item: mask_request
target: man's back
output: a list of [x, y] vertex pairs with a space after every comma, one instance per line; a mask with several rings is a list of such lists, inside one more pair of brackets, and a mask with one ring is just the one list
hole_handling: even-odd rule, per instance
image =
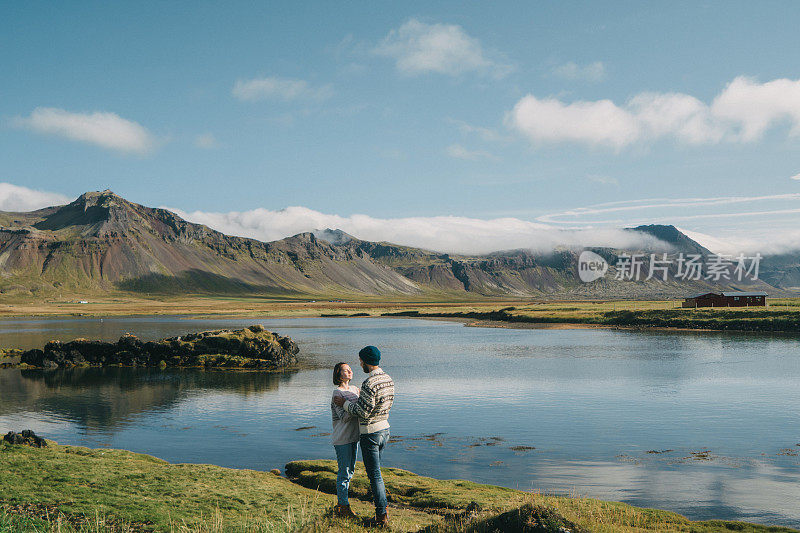
[[391, 377], [380, 368], [374, 368], [363, 382], [358, 402], [347, 405], [346, 410], [359, 417], [359, 429], [362, 434], [370, 433], [389, 428], [389, 412], [393, 404], [394, 396], [394, 383]]

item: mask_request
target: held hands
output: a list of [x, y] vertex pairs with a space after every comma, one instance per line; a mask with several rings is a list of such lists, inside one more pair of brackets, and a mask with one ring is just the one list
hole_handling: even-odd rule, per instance
[[341, 396], [336, 396], [333, 399], [333, 401], [337, 407], [342, 407], [345, 401], [345, 399]]

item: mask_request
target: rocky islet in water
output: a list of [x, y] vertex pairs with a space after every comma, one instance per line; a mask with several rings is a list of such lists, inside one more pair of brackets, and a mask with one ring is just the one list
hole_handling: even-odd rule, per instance
[[123, 335], [117, 342], [77, 339], [68, 342], [50, 341], [43, 348], [5, 353], [8, 364], [47, 369], [69, 368], [80, 366], [98, 366], [203, 367], [266, 370], [278, 370], [297, 364], [298, 347], [292, 339], [269, 331], [260, 325], [254, 325], [238, 330], [219, 330], [207, 331], [153, 341], [144, 342], [132, 334]]

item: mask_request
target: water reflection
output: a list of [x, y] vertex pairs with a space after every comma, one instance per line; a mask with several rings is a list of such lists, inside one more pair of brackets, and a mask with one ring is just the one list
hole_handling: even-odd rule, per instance
[[[329, 401], [331, 385], [330, 367], [339, 360], [355, 364], [357, 350], [367, 344], [379, 345], [398, 390], [391, 418], [393, 436], [403, 436], [388, 446], [391, 465], [442, 478], [461, 478], [525, 489], [573, 493], [674, 510], [693, 518], [738, 518], [800, 527], [800, 457], [793, 454], [800, 442], [800, 342], [797, 337], [747, 334], [594, 330], [520, 330], [467, 328], [455, 323], [397, 319], [185, 320], [178, 317], [0, 321], [0, 346], [34, 347], [52, 338], [92, 337], [113, 340], [128, 330], [147, 340], [206, 329], [242, 327], [256, 322], [295, 339], [310, 370], [280, 374], [142, 369], [76, 369], [54, 373], [0, 370], [0, 430], [29, 428], [63, 443], [123, 448], [148, 453], [170, 461], [212, 463], [224, 466], [269, 469], [296, 458], [331, 458]], [[710, 449], [709, 459], [698, 460], [691, 453]], [[673, 451], [648, 455], [648, 449]], [[356, 383], [364, 378], [356, 366]]]
[[191, 393], [218, 391], [233, 392], [246, 398], [277, 389], [283, 383], [288, 383], [295, 371], [277, 373], [188, 370], [163, 370], [148, 368], [77, 368], [52, 371], [30, 370], [6, 370], [0, 373], [0, 416], [24, 411], [41, 412], [75, 424], [82, 430], [95, 430], [110, 432], [135, 420], [135, 415], [173, 408]]

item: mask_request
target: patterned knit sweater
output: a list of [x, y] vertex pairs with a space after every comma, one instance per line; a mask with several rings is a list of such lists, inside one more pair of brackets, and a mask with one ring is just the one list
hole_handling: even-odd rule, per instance
[[389, 412], [392, 406], [394, 397], [394, 383], [390, 376], [381, 369], [376, 367], [368, 376], [361, 386], [361, 391], [357, 402], [345, 401], [344, 408], [350, 413], [359, 418], [359, 430], [361, 434], [372, 433], [390, 427], [388, 422]]

